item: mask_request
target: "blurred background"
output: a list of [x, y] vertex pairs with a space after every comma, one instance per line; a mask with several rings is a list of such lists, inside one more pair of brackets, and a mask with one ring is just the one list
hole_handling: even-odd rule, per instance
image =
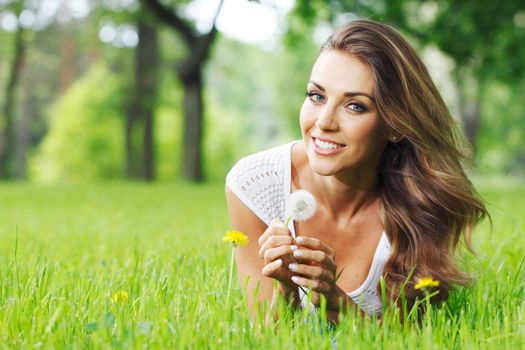
[[320, 45], [337, 26], [355, 18], [368, 18], [388, 23], [400, 30], [422, 56], [453, 114], [474, 146], [473, 171], [479, 175], [523, 177], [525, 166], [525, 3], [521, 0], [490, 1], [464, 0], [419, 1], [397, 0], [192, 0], [0, 0], [0, 177], [5, 180], [20, 180], [45, 183], [130, 179], [150, 181], [170, 181], [175, 179], [222, 181], [227, 171], [241, 156], [300, 137], [298, 117], [311, 67]]

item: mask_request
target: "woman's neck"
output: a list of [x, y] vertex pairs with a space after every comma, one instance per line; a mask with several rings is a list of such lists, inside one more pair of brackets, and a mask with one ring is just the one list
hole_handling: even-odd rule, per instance
[[322, 176], [312, 172], [312, 190], [320, 205], [326, 209], [327, 213], [335, 218], [343, 216], [347, 218], [353, 217], [362, 210], [377, 202], [378, 198], [377, 183], [377, 177], [369, 176], [368, 179], [374, 179], [369, 181], [362, 181], [362, 177], [336, 176]]
[[363, 209], [368, 208], [373, 204], [377, 204], [379, 196], [377, 188], [378, 184], [378, 180], [377, 167], [371, 166], [367, 169], [364, 166], [357, 170], [346, 171], [344, 174], [340, 174], [329, 176], [323, 176], [315, 173], [309, 164], [308, 158], [304, 149], [298, 144], [293, 148], [292, 165], [292, 181], [295, 188], [305, 189], [311, 192], [317, 200], [320, 207], [324, 208], [327, 215], [334, 219], [343, 218], [350, 219]]

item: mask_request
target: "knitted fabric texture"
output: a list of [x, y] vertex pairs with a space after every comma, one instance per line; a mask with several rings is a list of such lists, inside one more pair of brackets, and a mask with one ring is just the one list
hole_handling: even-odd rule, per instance
[[286, 193], [286, 182], [287, 170], [285, 167], [286, 156], [289, 151], [289, 146], [285, 145], [251, 155], [238, 161], [228, 174], [226, 178], [226, 184], [248, 208], [254, 212], [266, 225], [269, 225], [272, 219], [278, 219], [284, 222], [286, 215], [286, 202], [287, 198]]

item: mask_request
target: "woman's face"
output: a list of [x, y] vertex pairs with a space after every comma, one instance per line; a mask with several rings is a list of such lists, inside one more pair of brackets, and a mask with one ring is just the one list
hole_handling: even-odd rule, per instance
[[335, 50], [323, 51], [314, 64], [309, 82], [307, 86], [307, 96], [301, 108], [300, 117], [301, 129], [310, 165], [317, 174], [324, 175], [331, 175], [342, 174], [349, 170], [361, 173], [371, 171], [375, 173], [379, 165], [382, 153], [387, 143], [387, 128], [378, 114], [375, 102], [375, 90], [373, 73], [369, 67], [356, 58], [345, 52]]

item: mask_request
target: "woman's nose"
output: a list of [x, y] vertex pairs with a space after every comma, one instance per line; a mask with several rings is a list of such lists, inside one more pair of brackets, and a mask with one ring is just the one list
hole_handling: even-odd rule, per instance
[[339, 127], [336, 114], [336, 107], [330, 107], [329, 105], [325, 105], [320, 112], [315, 124], [319, 129], [323, 130], [336, 131]]

